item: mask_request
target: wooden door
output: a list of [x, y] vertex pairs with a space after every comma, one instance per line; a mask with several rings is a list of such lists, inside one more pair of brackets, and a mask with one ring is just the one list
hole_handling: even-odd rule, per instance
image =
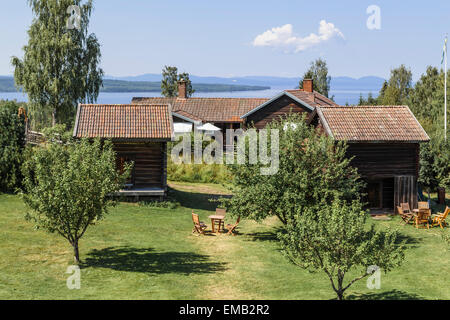
[[400, 206], [401, 203], [408, 203], [411, 209], [417, 208], [417, 179], [415, 176], [411, 176], [396, 176], [394, 179], [394, 201], [395, 206]]
[[369, 181], [367, 185], [367, 197], [368, 197], [367, 201], [369, 205], [369, 208], [373, 209], [377, 209], [382, 208], [382, 185], [381, 181]]

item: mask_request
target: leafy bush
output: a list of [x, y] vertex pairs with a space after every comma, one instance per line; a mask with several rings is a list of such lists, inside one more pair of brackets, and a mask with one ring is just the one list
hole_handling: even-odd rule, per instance
[[14, 101], [0, 101], [0, 191], [13, 191], [16, 187], [20, 187], [22, 176], [21, 177], [20, 167], [23, 161], [22, 153], [25, 147], [25, 120], [24, 116], [18, 116], [18, 110], [22, 105]]
[[270, 131], [266, 136], [271, 137], [272, 131], [279, 134], [279, 157], [273, 157], [279, 159], [278, 171], [273, 174], [263, 174], [263, 169], [267, 169], [267, 165], [260, 160], [255, 164], [248, 163], [228, 165], [233, 177], [233, 197], [229, 199], [223, 199], [222, 203], [231, 214], [238, 215], [244, 218], [260, 221], [270, 216], [277, 216], [284, 225], [288, 224], [290, 218], [307, 209], [317, 210], [339, 199], [349, 201], [360, 198], [360, 191], [363, 184], [356, 169], [350, 166], [350, 160], [346, 155], [347, 145], [343, 142], [336, 142], [330, 137], [320, 134], [312, 127], [307, 124], [304, 117], [297, 114], [292, 114], [287, 117], [270, 123], [267, 127]]

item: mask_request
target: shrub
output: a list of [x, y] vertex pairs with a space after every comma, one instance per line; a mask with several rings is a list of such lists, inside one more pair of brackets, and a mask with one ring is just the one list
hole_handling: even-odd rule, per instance
[[0, 191], [13, 191], [16, 187], [20, 187], [22, 178], [20, 167], [23, 161], [22, 153], [25, 147], [25, 120], [24, 116], [18, 116], [18, 110], [21, 105], [13, 101], [0, 101]]
[[[233, 176], [233, 197], [229, 199], [223, 199], [223, 204], [231, 214], [238, 215], [244, 218], [260, 221], [270, 216], [277, 216], [284, 225], [288, 224], [290, 218], [307, 209], [318, 209], [338, 199], [349, 201], [360, 198], [362, 183], [356, 169], [350, 166], [350, 160], [346, 156], [347, 145], [343, 142], [336, 142], [331, 138], [318, 132], [306, 123], [305, 118], [295, 114], [291, 114], [287, 118], [272, 122], [266, 127], [272, 132], [279, 134], [279, 164], [277, 172], [273, 174], [264, 175], [262, 170], [268, 167], [260, 159], [255, 165], [248, 162], [242, 165], [234, 164], [229, 166]], [[268, 138], [272, 135], [267, 133]]]

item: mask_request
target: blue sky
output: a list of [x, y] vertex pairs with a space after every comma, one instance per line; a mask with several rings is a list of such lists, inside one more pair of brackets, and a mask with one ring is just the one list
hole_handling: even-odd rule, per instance
[[[318, 57], [326, 58], [332, 76], [344, 76], [359, 77], [370, 75], [388, 77], [390, 69], [403, 63], [412, 68], [415, 81], [425, 70], [427, 65], [440, 66], [444, 34], [450, 31], [450, 0], [411, 1], [319, 0], [314, 1], [286, 0], [269, 1], [261, 0], [218, 1], [214, 0], [163, 0], [96, 0], [89, 31], [96, 33], [102, 46], [102, 67], [108, 75], [120, 76], [137, 75], [145, 73], [159, 73], [164, 65], [177, 65], [181, 71], [204, 76], [243, 76], [247, 75], [296, 76], [302, 75], [311, 61]], [[14, 55], [22, 56], [21, 48], [27, 41], [26, 31], [31, 21], [32, 16], [26, 0], [1, 0], [0, 19], [0, 75], [12, 74], [13, 70], [10, 64], [10, 57]], [[381, 10], [381, 30], [370, 30], [365, 26], [368, 16], [366, 10], [369, 5], [378, 5]], [[332, 32], [326, 36], [319, 33], [319, 24], [323, 19]], [[283, 27], [285, 39], [278, 39], [277, 28]], [[311, 39], [316, 40], [314, 45], [303, 45]], [[255, 40], [260, 35], [259, 42]]]

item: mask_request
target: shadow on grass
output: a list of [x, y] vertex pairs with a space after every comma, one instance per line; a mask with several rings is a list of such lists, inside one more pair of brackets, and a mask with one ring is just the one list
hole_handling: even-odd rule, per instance
[[211, 262], [209, 256], [190, 252], [158, 252], [151, 248], [114, 247], [110, 247], [99, 250], [94, 250], [90, 252], [81, 265], [83, 268], [96, 267], [107, 268], [118, 271], [137, 272], [152, 274], [168, 274], [173, 273], [185, 275], [196, 274], [207, 274], [225, 271], [227, 269], [225, 263]]
[[417, 246], [418, 243], [419, 245], [422, 241], [422, 238], [420, 237], [413, 237], [400, 232], [399, 233], [396, 240], [396, 244], [399, 244], [403, 242], [407, 245], [408, 248], [416, 248]]
[[216, 200], [223, 198], [228, 198], [232, 196], [215, 194], [200, 193], [188, 192], [172, 189], [171, 188], [169, 194], [171, 198], [172, 198], [183, 205], [185, 207], [192, 209], [215, 211], [219, 204]]
[[348, 300], [421, 300], [425, 299], [425, 298], [413, 293], [410, 293], [399, 290], [394, 290], [383, 292], [377, 293], [355, 294], [349, 295], [345, 298]]
[[248, 237], [247, 241], [268, 241], [270, 242], [279, 240], [278, 239], [277, 234], [280, 232], [284, 232], [284, 229], [281, 227], [276, 227], [269, 231], [258, 232], [250, 233], [246, 233], [247, 238]]

